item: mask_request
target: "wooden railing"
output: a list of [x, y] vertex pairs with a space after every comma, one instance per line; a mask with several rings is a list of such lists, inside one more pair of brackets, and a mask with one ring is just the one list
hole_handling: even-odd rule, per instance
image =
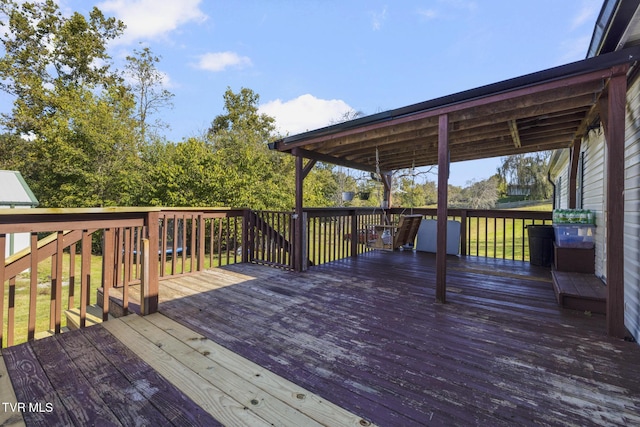
[[[364, 235], [361, 231], [384, 220], [384, 212], [379, 209], [364, 208], [352, 209], [330, 208], [305, 209], [302, 220], [305, 224], [304, 245], [302, 256], [306, 261], [306, 266], [317, 265], [360, 254], [372, 249], [367, 247]], [[248, 230], [249, 249], [248, 254], [248, 261], [293, 270], [293, 236], [295, 216], [293, 212], [260, 211], [249, 213]]]
[[[140, 285], [140, 312], [149, 313], [157, 310], [158, 282], [163, 279], [196, 272], [211, 267], [248, 260], [242, 251], [246, 216], [246, 211], [241, 209], [207, 209], [113, 208], [109, 209], [13, 209], [0, 211], [0, 258], [6, 261], [0, 263], [0, 347], [35, 338], [38, 333], [58, 333], [66, 326], [65, 311], [78, 311], [79, 327], [87, 325], [87, 308], [96, 302], [101, 308], [103, 321], [108, 318], [111, 297], [119, 297], [124, 313], [129, 310], [130, 286]], [[6, 241], [10, 233], [26, 233], [30, 241], [28, 247], [9, 257], [4, 256]], [[100, 301], [95, 291], [102, 287]]]
[[[448, 219], [461, 222], [460, 242], [460, 254], [485, 257], [525, 261], [529, 261], [529, 249], [527, 231], [527, 225], [552, 225], [552, 213], [547, 211], [500, 210], [448, 209]], [[423, 215], [427, 219], [437, 219], [437, 209], [401, 209], [395, 208], [390, 210], [390, 216], [397, 222], [396, 216], [410, 213]]]
[[360, 254], [371, 250], [367, 245], [366, 237], [364, 230], [373, 225], [380, 224], [384, 221], [384, 212], [380, 209], [363, 208], [351, 209], [320, 209], [305, 209], [306, 219], [306, 250], [308, 265], [317, 265]]
[[[368, 208], [313, 208], [304, 210], [304, 216], [301, 220], [305, 223], [304, 244], [302, 254], [307, 266], [317, 265], [360, 254], [369, 250], [364, 231], [374, 225], [389, 224], [397, 224], [400, 216], [408, 214], [421, 214], [426, 219], [437, 219], [437, 209], [410, 209], [394, 208], [386, 211]], [[460, 255], [466, 255], [529, 261], [529, 248], [526, 226], [531, 225], [551, 224], [551, 212], [531, 211], [450, 209], [448, 219], [461, 222], [460, 239]], [[283, 268], [292, 269], [294, 217], [293, 212], [265, 212], [250, 212], [249, 229], [249, 261]]]
[[294, 216], [292, 212], [260, 211], [248, 212], [247, 253], [247, 257], [250, 262], [288, 269], [292, 268]]
[[[164, 279], [197, 272], [207, 268], [239, 262], [252, 262], [293, 270], [295, 220], [304, 222], [302, 258], [306, 267], [355, 256], [370, 250], [362, 231], [374, 225], [397, 223], [400, 216], [412, 213], [435, 219], [436, 209], [400, 209], [342, 208], [306, 209], [302, 218], [297, 218], [292, 212], [252, 211], [242, 209], [112, 208], [108, 209], [10, 209], [0, 211], [0, 259], [6, 259], [0, 266], [0, 347], [34, 339], [39, 332], [58, 333], [65, 327], [65, 310], [77, 310], [80, 319], [79, 326], [84, 327], [87, 321], [87, 308], [98, 302], [103, 320], [108, 318], [110, 299], [119, 297], [123, 312], [130, 310], [129, 291], [139, 294], [140, 312], [144, 314], [157, 311], [159, 282]], [[527, 261], [529, 257], [526, 227], [531, 224], [551, 224], [551, 212], [450, 209], [449, 218], [462, 222], [460, 254]], [[27, 233], [30, 242], [26, 249], [9, 257], [4, 256], [9, 233]], [[98, 288], [103, 288], [100, 299], [96, 296]], [[139, 286], [139, 290], [133, 291], [130, 286]]]

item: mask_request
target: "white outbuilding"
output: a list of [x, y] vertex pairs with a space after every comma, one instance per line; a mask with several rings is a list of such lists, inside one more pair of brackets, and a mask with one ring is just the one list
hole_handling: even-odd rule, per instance
[[[39, 203], [34, 194], [29, 187], [19, 171], [0, 170], [0, 209], [23, 208], [35, 208]], [[15, 233], [7, 236], [5, 252], [7, 257], [29, 246], [30, 242], [30, 238], [29, 233]]]

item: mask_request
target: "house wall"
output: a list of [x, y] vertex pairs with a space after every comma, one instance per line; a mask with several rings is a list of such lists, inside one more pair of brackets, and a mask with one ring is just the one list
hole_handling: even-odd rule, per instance
[[[14, 233], [6, 235], [5, 253], [7, 257], [26, 248], [30, 246], [30, 233]], [[9, 206], [0, 206], [0, 209], [9, 209]]]
[[568, 208], [569, 202], [568, 188], [569, 176], [569, 165], [567, 161], [562, 167], [560, 174], [556, 178], [554, 182], [555, 186], [555, 209], [564, 209]]
[[602, 127], [589, 133], [589, 138], [582, 143], [583, 161], [583, 189], [582, 208], [593, 210], [596, 214], [596, 221], [595, 244], [596, 251], [595, 268], [595, 274], [599, 277], [606, 281], [606, 268], [605, 264], [606, 256], [606, 228], [604, 212], [606, 200], [605, 196], [606, 182], [605, 166], [606, 152], [606, 144]]
[[[627, 99], [625, 139], [625, 193], [624, 258], [625, 325], [640, 343], [640, 78], [636, 78], [628, 84]], [[606, 282], [606, 225], [605, 221], [606, 203], [606, 142], [604, 136], [604, 129], [600, 129], [592, 130], [582, 143], [581, 148], [583, 155], [583, 188], [577, 190], [582, 192], [582, 208], [596, 211], [595, 255], [595, 274]], [[567, 208], [569, 199], [568, 186], [570, 166], [568, 156], [564, 156], [562, 162], [555, 167], [556, 175], [555, 181], [556, 189], [561, 191], [561, 198], [556, 200], [556, 208]]]
[[631, 84], [627, 94], [625, 141], [625, 214], [624, 241], [625, 259], [624, 266], [625, 298], [625, 324], [634, 336], [636, 341], [640, 342], [640, 78], [636, 78]]

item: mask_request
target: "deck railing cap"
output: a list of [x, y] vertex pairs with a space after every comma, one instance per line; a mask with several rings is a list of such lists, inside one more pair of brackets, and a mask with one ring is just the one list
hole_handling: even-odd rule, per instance
[[0, 209], [0, 215], [42, 215], [79, 214], [94, 214], [117, 213], [141, 213], [156, 212], [179, 211], [204, 211], [208, 212], [215, 211], [244, 210], [246, 208], [214, 207], [93, 207], [91, 208], [24, 208]]

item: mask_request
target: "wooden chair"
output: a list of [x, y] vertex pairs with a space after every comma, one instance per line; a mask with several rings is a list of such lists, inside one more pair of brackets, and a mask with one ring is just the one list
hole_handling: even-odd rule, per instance
[[413, 244], [422, 220], [422, 215], [405, 215], [400, 217], [397, 226], [391, 225], [374, 225], [374, 231], [375, 239], [370, 246], [378, 249], [394, 250], [409, 243]]

